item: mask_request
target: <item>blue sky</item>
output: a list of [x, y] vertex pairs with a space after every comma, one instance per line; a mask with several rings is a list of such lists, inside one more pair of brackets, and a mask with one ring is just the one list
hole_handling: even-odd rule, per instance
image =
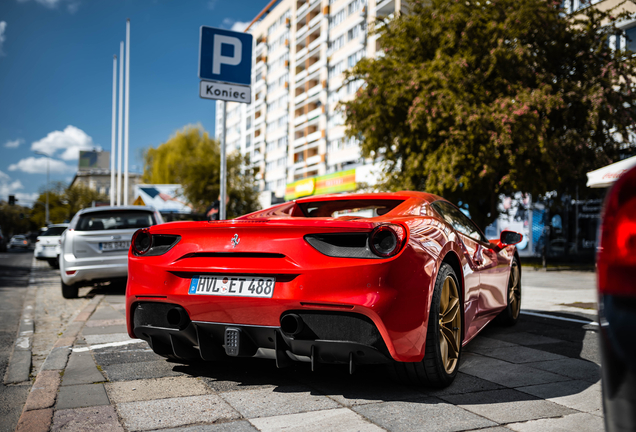
[[1, 0], [0, 9], [0, 200], [7, 200], [9, 194], [15, 194], [22, 204], [29, 205], [46, 184], [46, 159], [34, 153], [34, 149], [52, 154], [50, 180], [70, 182], [76, 170], [79, 150], [97, 147], [111, 150], [112, 64], [113, 55], [119, 55], [119, 44], [125, 37], [126, 18], [131, 18], [130, 102], [130, 171], [142, 172], [142, 150], [150, 146], [158, 146], [185, 125], [199, 123], [211, 133], [214, 129], [214, 101], [199, 99], [197, 68], [200, 25], [237, 29], [249, 22], [267, 5], [268, 0], [242, 0], [233, 2], [216, 0]]

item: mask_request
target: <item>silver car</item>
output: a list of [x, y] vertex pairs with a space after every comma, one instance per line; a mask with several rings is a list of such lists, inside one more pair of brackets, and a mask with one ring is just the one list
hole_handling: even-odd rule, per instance
[[117, 207], [97, 207], [80, 210], [73, 218], [68, 228], [62, 236], [61, 241], [60, 267], [62, 294], [64, 298], [77, 298], [79, 287], [89, 285], [98, 282], [110, 281], [127, 277], [127, 258], [132, 236], [136, 230], [157, 224], [163, 223], [161, 215], [151, 207], [133, 206], [121, 206]]
[[61, 250], [60, 245], [62, 235], [69, 225], [68, 223], [64, 224], [53, 224], [49, 226], [47, 230], [41, 233], [37, 238], [34, 251], [34, 257], [39, 260], [46, 260], [51, 267], [57, 268], [58, 264], [58, 259]]

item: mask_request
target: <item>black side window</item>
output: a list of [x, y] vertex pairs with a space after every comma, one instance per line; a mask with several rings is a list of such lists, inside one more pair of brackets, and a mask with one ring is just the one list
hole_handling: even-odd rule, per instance
[[451, 204], [444, 201], [434, 201], [431, 205], [455, 230], [477, 241], [488, 242], [476, 225], [462, 212]]

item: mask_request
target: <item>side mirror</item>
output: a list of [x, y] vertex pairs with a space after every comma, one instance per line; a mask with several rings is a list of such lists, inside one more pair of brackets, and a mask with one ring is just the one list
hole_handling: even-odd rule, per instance
[[512, 231], [505, 230], [501, 232], [500, 239], [500, 246], [502, 247], [517, 244], [521, 242], [523, 238], [522, 234]]

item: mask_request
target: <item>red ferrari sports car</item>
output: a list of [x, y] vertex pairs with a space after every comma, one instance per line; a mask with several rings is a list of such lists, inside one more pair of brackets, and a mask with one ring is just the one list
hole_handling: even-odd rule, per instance
[[457, 373], [461, 350], [487, 323], [497, 317], [504, 324], [513, 325], [519, 317], [521, 294], [519, 258], [514, 244], [522, 240], [520, 234], [505, 230], [497, 240], [488, 241], [480, 229], [454, 205], [438, 196], [417, 192], [325, 195], [295, 200], [227, 221], [166, 223], [137, 231], [133, 238], [129, 258], [126, 311], [129, 336], [146, 340], [157, 354], [176, 361], [187, 362], [239, 356], [275, 359], [279, 368], [296, 361], [312, 363], [346, 363], [352, 373], [356, 365], [389, 363], [401, 377], [424, 385], [443, 386], [450, 384]]

